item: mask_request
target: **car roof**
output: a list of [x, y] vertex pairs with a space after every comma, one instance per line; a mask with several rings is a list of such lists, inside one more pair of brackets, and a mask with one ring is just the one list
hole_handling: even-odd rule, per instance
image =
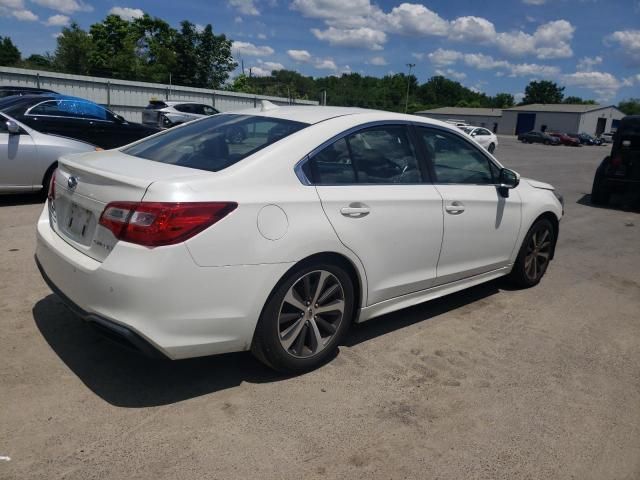
[[381, 117], [377, 120], [400, 120], [417, 122], [426, 124], [441, 125], [451, 129], [456, 127], [448, 123], [437, 120], [419, 116], [386, 111], [349, 107], [317, 106], [274, 106], [267, 109], [256, 108], [222, 113], [263, 116], [268, 117], [301, 122], [309, 124], [313, 124], [334, 118], [344, 116], [358, 116]]

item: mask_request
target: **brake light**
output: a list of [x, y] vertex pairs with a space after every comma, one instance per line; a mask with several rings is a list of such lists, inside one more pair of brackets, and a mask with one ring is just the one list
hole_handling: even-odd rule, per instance
[[55, 182], [57, 169], [55, 169], [52, 174], [49, 185], [47, 197], [50, 204], [52, 204], [52, 203], [55, 198]]
[[613, 157], [610, 162], [611, 166], [615, 168], [619, 167], [622, 163], [622, 158], [619, 156], [615, 156], [617, 157]]
[[219, 221], [238, 207], [236, 202], [196, 202], [178, 203], [156, 202], [112, 202], [107, 205], [101, 215], [99, 223], [108, 229], [120, 240], [151, 247], [176, 244], [187, 240]]

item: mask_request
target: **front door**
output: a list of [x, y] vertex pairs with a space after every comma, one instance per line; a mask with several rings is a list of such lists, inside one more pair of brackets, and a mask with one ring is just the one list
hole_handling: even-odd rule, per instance
[[32, 189], [38, 163], [38, 155], [37, 148], [32, 138], [27, 132], [23, 131], [18, 134], [10, 134], [7, 129], [6, 124], [7, 119], [0, 114], [0, 191], [10, 191], [23, 190], [27, 191]]
[[436, 269], [443, 233], [442, 198], [434, 186], [426, 182], [428, 173], [418, 162], [415, 148], [407, 126], [398, 124], [370, 127], [343, 137], [310, 158], [306, 172], [316, 186], [324, 211], [342, 243], [359, 257], [365, 267], [368, 290], [368, 305], [431, 287], [435, 281]]
[[499, 167], [477, 147], [460, 135], [437, 129], [418, 127], [418, 136], [422, 139], [433, 170], [434, 183], [443, 199], [444, 232], [442, 247], [437, 269], [437, 284], [443, 284], [491, 271], [508, 265], [511, 256], [516, 244], [521, 222], [520, 199], [516, 190], [510, 190], [508, 198], [503, 197], [497, 190]]

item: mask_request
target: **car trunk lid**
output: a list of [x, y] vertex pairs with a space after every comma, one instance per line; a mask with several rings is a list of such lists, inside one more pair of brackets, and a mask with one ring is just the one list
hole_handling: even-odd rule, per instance
[[205, 175], [212, 173], [147, 160], [127, 155], [117, 150], [77, 155], [60, 159], [55, 179], [55, 189], [54, 200], [50, 204], [50, 219], [52, 227], [62, 238], [79, 251], [99, 261], [104, 261], [118, 241], [110, 231], [98, 225], [101, 214], [108, 203], [115, 201], [141, 201], [147, 189], [153, 182]]

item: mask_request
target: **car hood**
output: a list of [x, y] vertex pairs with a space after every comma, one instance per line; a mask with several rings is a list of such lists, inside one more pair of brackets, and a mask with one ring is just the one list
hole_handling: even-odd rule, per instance
[[556, 189], [550, 184], [531, 179], [526, 178], [522, 178], [521, 181], [525, 181], [526, 182], [531, 186], [535, 188], [554, 191]]

